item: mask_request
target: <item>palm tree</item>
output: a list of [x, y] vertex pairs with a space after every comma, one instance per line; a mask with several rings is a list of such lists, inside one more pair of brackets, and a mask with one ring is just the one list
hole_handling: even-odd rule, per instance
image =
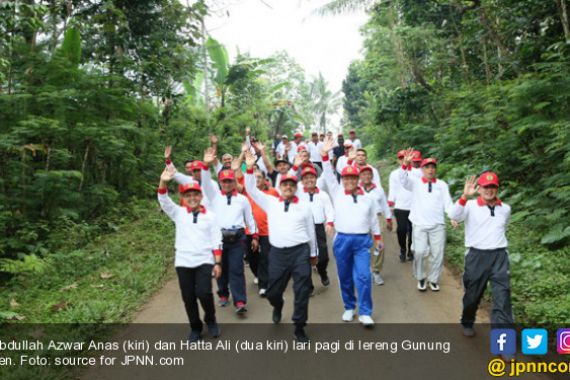
[[327, 128], [328, 116], [332, 115], [337, 113], [342, 101], [341, 92], [339, 91], [332, 93], [328, 88], [328, 84], [320, 72], [319, 73], [318, 77], [313, 80], [310, 84], [310, 93], [312, 100], [313, 111], [318, 121], [319, 130], [326, 134]]

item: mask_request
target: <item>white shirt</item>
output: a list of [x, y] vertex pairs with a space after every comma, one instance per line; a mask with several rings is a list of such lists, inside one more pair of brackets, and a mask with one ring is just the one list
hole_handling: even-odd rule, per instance
[[320, 151], [323, 145], [323, 143], [318, 141], [315, 145], [312, 141], [307, 144], [307, 149], [310, 155], [310, 161], [315, 162], [322, 162], [321, 154]]
[[364, 191], [373, 199], [376, 207], [376, 214], [383, 214], [386, 220], [392, 220], [392, 212], [389, 207], [384, 190], [380, 187], [378, 187], [374, 184], [372, 184], [372, 188], [370, 190], [366, 190], [363, 186]]
[[218, 226], [215, 214], [204, 208], [198, 215], [195, 224], [193, 213], [186, 208], [176, 205], [165, 190], [162, 194], [159, 189], [158, 198], [161, 208], [175, 224], [176, 229], [175, 238], [175, 267], [181, 267], [194, 268], [204, 264], [215, 264], [214, 251], [220, 249], [222, 236], [220, 227]]
[[389, 178], [389, 192], [388, 199], [389, 205], [394, 206], [395, 209], [402, 210], [410, 210], [411, 206], [411, 193], [407, 190], [401, 185], [399, 177], [400, 173], [400, 169], [396, 169], [391, 172]]
[[361, 141], [357, 138], [353, 140], [349, 139], [345, 141], [351, 142], [353, 146], [357, 149], [362, 149], [362, 145]]
[[[193, 176], [187, 175], [176, 171], [173, 178], [178, 184], [183, 185], [196, 182]], [[212, 207], [210, 200], [205, 196], [204, 196], [201, 203], [206, 209], [211, 209]], [[172, 162], [171, 162], [167, 164], [167, 167], [171, 167], [175, 170], [177, 169], [176, 168]], [[218, 186], [216, 182], [211, 179], [209, 180], [211, 181], [213, 186]]]
[[310, 244], [310, 257], [317, 257], [317, 252], [315, 230], [311, 208], [307, 206], [305, 202], [300, 202], [296, 196], [290, 204], [287, 212], [285, 212], [285, 204], [284, 200], [264, 193], [257, 188], [255, 177], [252, 171], [248, 170], [245, 175], [245, 186], [248, 193], [257, 205], [263, 209], [267, 215], [269, 231], [269, 240], [272, 246], [279, 248], [287, 248], [306, 243]]
[[346, 194], [344, 188], [338, 183], [331, 164], [327, 157], [323, 157], [323, 177], [327, 184], [335, 211], [335, 228], [337, 232], [348, 234], [366, 234], [371, 232], [374, 236], [375, 240], [380, 240], [380, 229], [376, 214], [377, 209], [372, 198], [364, 193], [362, 188], [356, 198], [356, 204], [351, 194]]
[[491, 216], [491, 211], [482, 199], [480, 198], [474, 200], [470, 200], [466, 202], [461, 199], [454, 204], [449, 215], [451, 219], [465, 222], [465, 246], [469, 248], [474, 248], [484, 250], [490, 250], [502, 248], [506, 248], [508, 245], [506, 234], [507, 225], [509, 221], [511, 213], [511, 207], [504, 203], [498, 201], [494, 209], [494, 216]]
[[204, 194], [209, 200], [215, 213], [218, 217], [218, 225], [224, 229], [232, 229], [245, 228], [246, 224], [251, 234], [257, 234], [257, 228], [253, 217], [251, 205], [248, 199], [244, 195], [240, 194], [235, 191], [230, 198], [230, 204], [228, 204], [228, 197], [217, 187], [212, 186], [211, 175], [209, 170], [202, 170], [203, 190]]
[[449, 213], [453, 204], [447, 183], [440, 179], [436, 179], [431, 183], [433, 191], [429, 192], [429, 182], [425, 177], [419, 178], [412, 174], [407, 170], [402, 167], [400, 170], [400, 181], [404, 188], [412, 192], [412, 200], [409, 219], [413, 224], [424, 226], [434, 226], [439, 224], [445, 224], [444, 216], [444, 212]]
[[312, 212], [315, 225], [316, 224], [323, 224], [325, 223], [333, 225], [335, 217], [334, 210], [329, 195], [316, 187], [311, 200], [311, 196], [308, 191], [307, 193], [300, 182], [297, 191], [297, 195], [301, 202], [306, 202], [310, 205]]
[[336, 171], [339, 173], [337, 174], [341, 174], [343, 169], [348, 165], [348, 157], [346, 154], [338, 158], [336, 164]]

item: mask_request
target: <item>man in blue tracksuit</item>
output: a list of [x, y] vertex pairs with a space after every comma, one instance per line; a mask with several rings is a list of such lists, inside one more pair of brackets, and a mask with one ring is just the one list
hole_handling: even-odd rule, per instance
[[[341, 171], [342, 185], [337, 182], [329, 157], [328, 152], [333, 148], [334, 142], [330, 139], [326, 139], [321, 152], [323, 163], [323, 176], [329, 189], [336, 215], [335, 226], [337, 233], [333, 245], [333, 251], [336, 259], [342, 297], [345, 311], [342, 316], [343, 321], [349, 322], [353, 320], [357, 301], [358, 305], [359, 321], [365, 326], [371, 326], [375, 323], [372, 318], [372, 298], [371, 294], [372, 282], [370, 259], [370, 249], [373, 245], [376, 250], [381, 244], [380, 228], [377, 219], [374, 199], [367, 194], [358, 186], [359, 176], [359, 168], [348, 165]], [[371, 232], [374, 237], [373, 241], [370, 236]], [[354, 291], [356, 286], [357, 296]]]

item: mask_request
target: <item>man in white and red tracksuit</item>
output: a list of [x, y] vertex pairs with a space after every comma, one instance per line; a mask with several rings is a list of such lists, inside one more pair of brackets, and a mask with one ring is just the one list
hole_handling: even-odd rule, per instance
[[[499, 185], [499, 179], [496, 173], [488, 171], [481, 174], [477, 181], [474, 176], [469, 178], [466, 182], [462, 196], [454, 205], [449, 216], [454, 220], [465, 223], [465, 245], [467, 249], [465, 259], [465, 266], [463, 278], [465, 293], [463, 299], [463, 310], [461, 319], [464, 335], [469, 337], [474, 335], [473, 327], [479, 303], [490, 280], [492, 290], [493, 306], [491, 314], [491, 324], [496, 325], [513, 325], [510, 291], [509, 266], [506, 232], [511, 213], [510, 206], [502, 202], [497, 196]], [[467, 200], [478, 192], [480, 196], [474, 200]]]
[[182, 206], [176, 205], [168, 195], [167, 183], [174, 178], [175, 168], [168, 168], [162, 173], [158, 190], [158, 199], [162, 209], [168, 217], [174, 221], [176, 229], [175, 240], [175, 265], [184, 304], [191, 328], [189, 340], [194, 342], [201, 339], [203, 324], [200, 318], [197, 300], [201, 304], [205, 314], [204, 319], [211, 337], [218, 337], [220, 333], [215, 316], [215, 309], [212, 291], [212, 273], [216, 279], [221, 276], [221, 261], [222, 257], [221, 244], [221, 231], [215, 215], [201, 204], [202, 197], [202, 189], [197, 182], [188, 183], [180, 186]]
[[[413, 267], [414, 275], [418, 281], [418, 290], [422, 292], [426, 291], [428, 283], [431, 291], [439, 291], [439, 281], [443, 265], [446, 238], [445, 213], [449, 213], [453, 204], [447, 183], [436, 177], [437, 167], [437, 161], [433, 158], [426, 158], [421, 162], [422, 177], [418, 178], [411, 173], [411, 164], [413, 157], [413, 152], [410, 148], [404, 157], [404, 164], [400, 170], [400, 181], [403, 187], [411, 192], [412, 201], [410, 214], [409, 218], [413, 225], [413, 242], [414, 258]], [[430, 260], [426, 260], [429, 254]]]
[[257, 227], [254, 220], [251, 206], [247, 197], [237, 192], [237, 187], [234, 170], [223, 169], [218, 175], [221, 190], [212, 184], [209, 166], [213, 166], [215, 159], [214, 151], [210, 148], [206, 152], [204, 156], [205, 169], [202, 169], [201, 175], [204, 192], [218, 218], [218, 224], [222, 230], [223, 244], [222, 269], [222, 275], [218, 281], [218, 294], [220, 298], [220, 306], [227, 306], [230, 290], [237, 315], [242, 315], [247, 312], [246, 303], [247, 305], [244, 266], [244, 257], [247, 251], [245, 229], [246, 225], [253, 238], [252, 244], [255, 251], [258, 247], [258, 240]]
[[401, 150], [396, 154], [399, 162], [399, 167], [391, 172], [389, 178], [389, 186], [388, 203], [390, 207], [393, 207], [397, 224], [397, 228], [396, 232], [400, 249], [400, 262], [405, 262], [407, 257], [408, 261], [413, 261], [412, 242], [412, 224], [409, 219], [411, 204], [411, 193], [402, 186], [399, 178], [400, 172], [400, 168], [403, 164], [403, 159], [405, 154], [405, 150]]
[[[327, 153], [333, 148], [334, 142], [329, 138], [322, 147], [321, 154], [323, 161], [323, 176], [327, 184], [335, 211], [335, 227], [337, 232], [333, 245], [333, 251], [336, 259], [342, 297], [345, 311], [342, 316], [342, 320], [347, 322], [353, 320], [357, 301], [359, 308], [359, 321], [365, 326], [371, 326], [375, 323], [372, 318], [372, 299], [371, 295], [372, 281], [369, 249], [372, 247], [377, 248], [381, 240], [380, 229], [376, 212], [377, 208], [372, 198], [365, 194], [362, 188], [358, 186], [359, 178], [359, 168], [347, 165], [341, 172], [342, 185], [338, 183]], [[358, 296], [355, 296], [355, 286]]]
[[317, 185], [317, 172], [315, 168], [311, 166], [306, 166], [301, 173], [302, 186], [298, 186], [297, 195], [300, 200], [307, 202], [310, 206], [312, 211], [315, 227], [315, 234], [317, 242], [318, 254], [317, 271], [321, 279], [321, 283], [325, 286], [329, 286], [330, 282], [327, 270], [329, 259], [327, 243], [327, 234], [332, 235], [334, 224], [334, 210], [329, 195], [321, 190]]
[[295, 336], [298, 341], [305, 342], [309, 340], [305, 332], [304, 328], [308, 319], [308, 304], [312, 287], [311, 276], [311, 265], [316, 264], [317, 254], [315, 235], [315, 229], [312, 212], [305, 202], [300, 202], [296, 195], [297, 187], [297, 177], [287, 174], [281, 176], [279, 185], [282, 195], [278, 198], [264, 193], [257, 188], [254, 173], [255, 157], [247, 151], [246, 156], [246, 163], [245, 188], [257, 205], [266, 212], [270, 234], [269, 238], [271, 245], [269, 256], [269, 281], [267, 290], [265, 294], [273, 309], [272, 319], [274, 323], [280, 323], [284, 303], [283, 294], [291, 277], [293, 278], [294, 308], [292, 319], [295, 325]]

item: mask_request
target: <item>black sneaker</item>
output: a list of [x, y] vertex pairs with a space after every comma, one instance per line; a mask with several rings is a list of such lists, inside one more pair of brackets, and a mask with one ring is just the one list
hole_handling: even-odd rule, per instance
[[414, 256], [413, 253], [409, 252], [411, 253], [408, 253], [407, 257], [408, 261], [412, 261], [414, 260]]
[[274, 307], [272, 317], [273, 323], [277, 324], [281, 321], [282, 315], [282, 306], [280, 307]]
[[295, 331], [294, 333], [297, 341], [303, 343], [309, 342], [309, 339], [305, 332], [303, 327], [297, 326], [296, 325]]
[[401, 252], [403, 253], [400, 253], [399, 258], [401, 263], [403, 263], [407, 260], [406, 259], [405, 253]]
[[327, 276], [326, 278], [322, 278], [321, 281], [322, 285], [326, 287], [328, 287], [330, 284], [330, 280]]
[[200, 331], [196, 330], [191, 330], [188, 340], [191, 342], [196, 342], [202, 339], [202, 336]]
[[213, 338], [216, 338], [220, 336], [220, 330], [218, 324], [214, 322], [215, 323], [208, 324], [207, 326], [209, 335]]
[[247, 311], [246, 305], [245, 303], [240, 301], [236, 303], [236, 314], [244, 316]]

